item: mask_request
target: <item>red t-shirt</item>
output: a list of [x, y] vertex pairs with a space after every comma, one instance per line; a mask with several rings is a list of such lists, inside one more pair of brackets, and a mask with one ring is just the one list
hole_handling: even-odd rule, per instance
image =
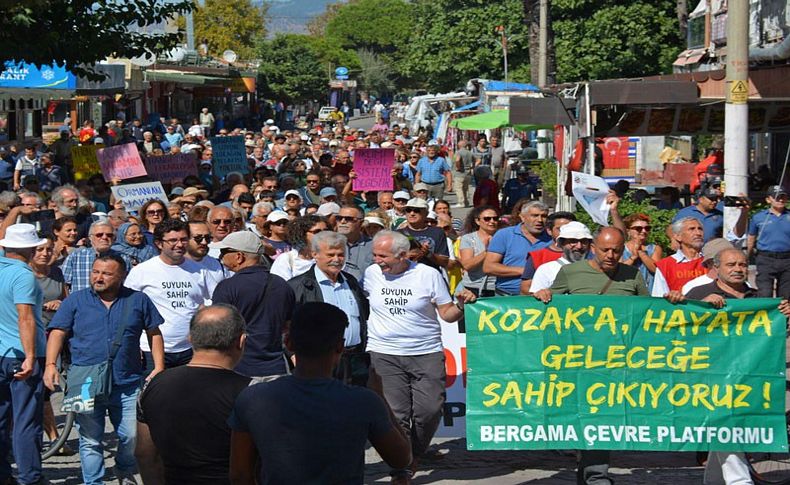
[[483, 205], [483, 199], [486, 199], [486, 204], [494, 207], [498, 211], [500, 211], [500, 204], [498, 196], [499, 192], [499, 188], [497, 183], [490, 179], [486, 179], [479, 181], [473, 195], [473, 205], [476, 207]]
[[657, 265], [664, 277], [670, 290], [680, 291], [685, 284], [691, 280], [706, 273], [708, 271], [702, 266], [703, 256], [690, 261], [679, 262], [672, 256], [668, 256], [658, 261]]

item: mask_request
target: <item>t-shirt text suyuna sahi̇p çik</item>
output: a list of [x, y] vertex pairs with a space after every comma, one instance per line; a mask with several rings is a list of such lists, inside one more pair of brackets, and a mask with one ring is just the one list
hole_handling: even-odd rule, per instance
[[447, 285], [438, 271], [426, 265], [412, 262], [407, 270], [402, 273], [395, 275], [384, 273], [378, 265], [372, 265], [365, 271], [364, 288], [369, 295], [370, 307], [370, 315], [368, 321], [368, 341], [367, 350], [392, 355], [419, 355], [442, 351], [441, 330], [437, 315], [436, 306], [452, 302]]
[[[124, 284], [128, 288], [144, 292], [153, 302], [166, 322], [158, 327], [163, 335], [165, 352], [171, 353], [187, 351], [191, 348], [188, 338], [190, 319], [202, 304], [211, 298], [203, 267], [187, 258], [179, 265], [169, 265], [162, 261], [161, 257], [155, 257], [136, 266], [130, 271]], [[143, 351], [151, 351], [146, 336], [142, 336], [140, 344]]]

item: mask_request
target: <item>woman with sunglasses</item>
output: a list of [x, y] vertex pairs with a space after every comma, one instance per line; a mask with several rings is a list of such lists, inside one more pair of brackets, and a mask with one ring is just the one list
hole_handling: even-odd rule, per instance
[[153, 234], [156, 226], [165, 220], [170, 218], [169, 213], [163, 202], [157, 199], [151, 199], [144, 204], [139, 211], [140, 225], [141, 229], [146, 241], [146, 243], [153, 246], [154, 242], [154, 238]]
[[288, 241], [293, 249], [280, 255], [272, 264], [271, 273], [279, 276], [287, 281], [307, 271], [314, 263], [310, 246], [313, 235], [330, 229], [323, 217], [312, 215], [308, 216], [300, 217], [288, 224]]
[[135, 223], [124, 223], [118, 229], [116, 235], [116, 240], [111, 247], [114, 252], [127, 255], [133, 266], [152, 258], [158, 255], [158, 252], [154, 246], [147, 244], [139, 225]]
[[481, 206], [472, 209], [466, 219], [463, 230], [464, 234], [460, 239], [458, 260], [465, 271], [461, 284], [477, 296], [493, 296], [495, 287], [495, 277], [487, 277], [482, 268], [489, 242], [498, 228], [499, 216], [497, 209], [491, 206]]
[[626, 264], [636, 267], [642, 274], [649, 292], [652, 289], [656, 267], [656, 264], [662, 257], [663, 252], [661, 247], [647, 241], [651, 228], [650, 223], [651, 219], [648, 215], [641, 213], [636, 213], [624, 218], [624, 223], [627, 230], [627, 240], [621, 261]]

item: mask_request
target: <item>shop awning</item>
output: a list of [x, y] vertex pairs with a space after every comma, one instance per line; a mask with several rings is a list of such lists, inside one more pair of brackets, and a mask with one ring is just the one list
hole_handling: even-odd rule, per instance
[[478, 130], [478, 131], [508, 127], [512, 127], [518, 131], [534, 131], [542, 129], [553, 129], [552, 125], [523, 124], [513, 125], [510, 124], [510, 110], [494, 110], [489, 112], [457, 119], [450, 122], [450, 126], [464, 130]]
[[29, 107], [33, 109], [40, 109], [52, 100], [70, 100], [75, 94], [74, 89], [41, 89], [33, 88], [29, 89], [21, 88], [0, 88], [0, 111], [7, 111], [12, 104], [8, 102], [12, 100], [19, 110], [19, 101], [24, 100], [24, 107]]
[[198, 74], [187, 74], [176, 71], [149, 71], [151, 70], [145, 72], [145, 80], [152, 82], [171, 82], [183, 84], [200, 85], [221, 83], [222, 79]]

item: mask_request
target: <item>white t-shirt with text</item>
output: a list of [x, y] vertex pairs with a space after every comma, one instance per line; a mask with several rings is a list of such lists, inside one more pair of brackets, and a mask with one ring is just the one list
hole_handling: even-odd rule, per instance
[[[211, 298], [205, 272], [202, 266], [187, 258], [181, 265], [168, 265], [158, 256], [137, 265], [130, 271], [124, 284], [127, 288], [144, 292], [152, 301], [165, 321], [159, 327], [164, 339], [165, 352], [172, 353], [189, 350], [191, 346], [188, 340], [190, 319], [203, 303]], [[143, 351], [150, 351], [147, 338], [144, 334], [139, 341]]]
[[447, 285], [439, 271], [426, 265], [412, 262], [406, 271], [398, 275], [384, 274], [378, 265], [369, 265], [364, 276], [364, 289], [369, 296], [370, 306], [370, 315], [368, 319], [368, 338], [367, 351], [393, 355], [420, 355], [442, 351], [441, 329], [436, 307], [452, 302]]

